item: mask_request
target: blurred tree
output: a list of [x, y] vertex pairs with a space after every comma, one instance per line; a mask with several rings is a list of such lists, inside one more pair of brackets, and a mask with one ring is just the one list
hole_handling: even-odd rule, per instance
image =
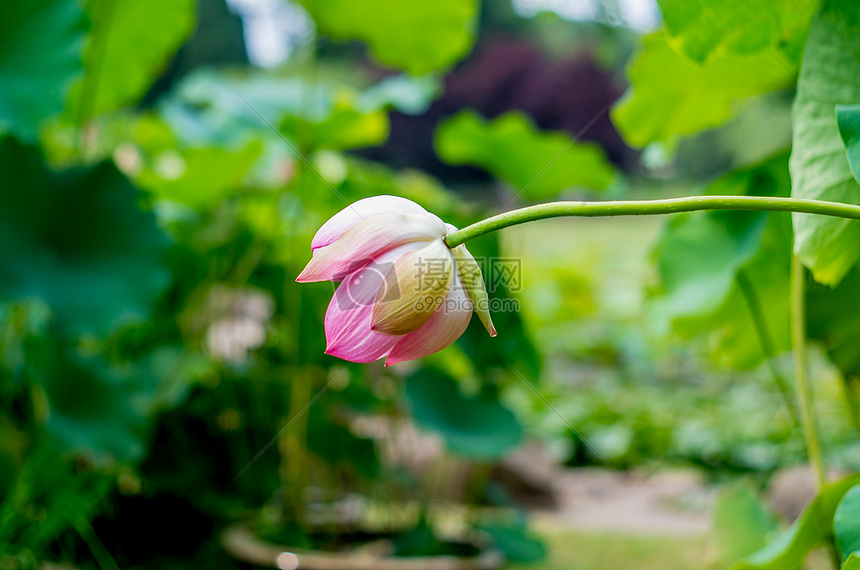
[[197, 22], [193, 33], [176, 54], [167, 70], [153, 85], [144, 99], [143, 104], [147, 106], [168, 91], [195, 68], [203, 66], [236, 65], [247, 65], [248, 60], [241, 18], [230, 10], [225, 0], [197, 0]]
[[599, 68], [591, 51], [557, 61], [550, 60], [533, 41], [524, 39], [496, 38], [478, 47], [475, 53], [446, 76], [444, 95], [425, 113], [416, 117], [396, 112], [390, 113], [391, 133], [387, 143], [379, 147], [362, 151], [363, 155], [396, 167], [416, 167], [428, 172], [450, 185], [472, 181], [485, 183], [490, 180], [486, 174], [473, 168], [447, 166], [440, 162], [433, 148], [433, 134], [440, 121], [464, 108], [473, 108], [485, 117], [494, 118], [510, 110], [524, 110], [542, 129], [565, 131], [572, 138], [582, 133], [581, 140], [598, 142], [605, 150], [611, 161], [620, 166], [630, 166], [637, 155], [624, 143], [609, 118], [608, 107], [624, 90], [612, 71]]

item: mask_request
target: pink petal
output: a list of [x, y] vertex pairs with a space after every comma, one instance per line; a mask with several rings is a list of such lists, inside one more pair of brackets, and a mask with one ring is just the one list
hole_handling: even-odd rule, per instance
[[423, 327], [416, 331], [398, 338], [399, 340], [391, 350], [385, 364], [387, 366], [404, 361], [418, 359], [435, 353], [447, 347], [463, 334], [469, 323], [472, 313], [472, 304], [467, 294], [461, 284], [455, 267], [452, 274], [450, 288], [447, 297]]
[[366, 198], [349, 205], [329, 219], [317, 232], [312, 241], [312, 251], [333, 243], [345, 232], [356, 224], [364, 219], [374, 215], [396, 213], [411, 215], [431, 215], [424, 208], [412, 201], [401, 197], [385, 195]]
[[370, 362], [386, 356], [402, 337], [383, 334], [372, 331], [370, 326], [374, 300], [380, 288], [385, 284], [384, 277], [391, 266], [403, 254], [421, 247], [421, 243], [412, 243], [398, 247], [379, 256], [373, 263], [351, 274], [338, 287], [328, 307], [325, 318], [325, 331], [327, 342], [326, 353], [353, 362]]
[[374, 258], [405, 243], [418, 242], [425, 246], [426, 242], [439, 239], [444, 232], [444, 226], [429, 216], [425, 215], [417, 216], [393, 213], [375, 215], [362, 220], [344, 233], [336, 242], [320, 249], [315, 250], [315, 254], [297, 279], [298, 282], [339, 281], [372, 262]]

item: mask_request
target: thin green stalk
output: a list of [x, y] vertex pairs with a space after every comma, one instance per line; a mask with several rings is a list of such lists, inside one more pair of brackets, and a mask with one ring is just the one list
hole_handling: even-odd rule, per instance
[[290, 374], [290, 399], [288, 413], [286, 419], [292, 426], [279, 437], [278, 446], [280, 457], [280, 472], [284, 495], [283, 512], [284, 522], [296, 522], [304, 525], [304, 492], [309, 482], [307, 437], [308, 415], [305, 411], [311, 400], [312, 375], [305, 369], [295, 369], [289, 372], [284, 368], [284, 372]]
[[97, 535], [90, 522], [84, 520], [80, 520], [74, 525], [79, 535], [89, 549], [98, 566], [106, 570], [119, 570], [119, 566]]
[[[805, 288], [806, 271], [803, 265], [796, 256], [792, 256], [790, 281], [791, 295], [791, 328], [795, 373], [797, 398], [799, 407], [801, 423], [804, 433], [809, 461], [816, 477], [818, 491], [820, 492], [826, 480], [826, 476], [813, 408], [813, 393], [808, 381], [808, 370], [806, 336], [806, 293]], [[841, 561], [835, 541], [832, 536], [827, 546], [835, 568], [841, 567]]]
[[815, 473], [819, 489], [823, 485], [826, 478], [813, 410], [812, 394], [808, 382], [808, 371], [806, 339], [805, 290], [805, 269], [797, 258], [793, 256], [791, 271], [791, 326], [797, 397], [802, 425], [809, 459]]
[[449, 248], [453, 248], [467, 241], [494, 231], [515, 225], [547, 218], [570, 216], [595, 217], [638, 215], [657, 215], [706, 210], [738, 210], [783, 211], [816, 214], [860, 220], [860, 206], [833, 202], [793, 198], [757, 196], [694, 196], [689, 197], [655, 200], [587, 202], [580, 201], [556, 202], [536, 205], [498, 214], [449, 234], [444, 238]]
[[843, 375], [842, 382], [842, 386], [845, 392], [846, 402], [852, 422], [853, 426], [859, 437], [860, 435], [860, 413], [857, 411], [860, 410], [860, 399], [858, 399], [857, 388], [856, 384], [857, 380], [855, 377], [847, 376]]
[[783, 398], [795, 427], [801, 424], [795, 403], [792, 398], [787, 380], [777, 367], [775, 360], [776, 352], [758, 296], [751, 280], [744, 269], [739, 269], [736, 277], [739, 288], [747, 304], [759, 341], [765, 361], [769, 368], [772, 377]]

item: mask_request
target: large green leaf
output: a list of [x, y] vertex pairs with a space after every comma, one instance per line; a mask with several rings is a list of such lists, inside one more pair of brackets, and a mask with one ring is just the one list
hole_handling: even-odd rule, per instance
[[668, 224], [656, 252], [658, 269], [661, 279], [661, 294], [658, 303], [659, 311], [672, 320], [709, 314], [720, 306], [733, 285], [738, 269], [758, 251], [768, 214], [757, 213], [721, 214], [706, 213], [674, 217]]
[[166, 378], [171, 378], [171, 370], [176, 366], [178, 351], [166, 348], [132, 365], [124, 366], [112, 364], [99, 356], [82, 356], [56, 342], [49, 341], [43, 345], [33, 347], [28, 357], [31, 373], [44, 391], [48, 409], [45, 420], [45, 426], [55, 445], [62, 450], [85, 454], [100, 462], [131, 461], [142, 458], [146, 450], [147, 433], [152, 415], [162, 405], [173, 405], [187, 393], [184, 389], [165, 394], [159, 389], [167, 386]]
[[860, 474], [856, 474], [842, 480], [824, 486], [793, 524], [765, 547], [734, 565], [732, 570], [793, 570], [801, 567], [804, 559], [809, 551], [830, 538], [832, 522], [837, 506], [845, 494], [860, 481]]
[[81, 122], [101, 113], [137, 102], [163, 71], [176, 51], [193, 29], [195, 0], [86, 0], [86, 11], [92, 23], [84, 58], [86, 72], [82, 81], [74, 86], [70, 107], [76, 115], [72, 119]]
[[840, 570], [860, 570], [860, 554], [852, 553], [847, 559]]
[[833, 529], [835, 538], [843, 559], [848, 557], [852, 553], [860, 550], [860, 486], [855, 486], [845, 494], [836, 510], [833, 520]]
[[404, 2], [396, 0], [302, 0], [304, 5], [312, 15], [320, 32], [339, 40], [361, 40], [367, 43], [374, 54], [382, 63], [398, 67], [417, 75], [452, 65], [467, 54], [473, 44], [478, 7], [477, 0], [438, 0], [434, 2]]
[[11, 1], [0, 2], [0, 90], [0, 132], [7, 130], [27, 139], [35, 139], [37, 125], [43, 120], [62, 111], [67, 90], [71, 82], [83, 69], [81, 58], [85, 35], [85, 18], [78, 0], [39, 0]]
[[827, 351], [830, 359], [840, 370], [844, 376], [851, 378], [860, 378], [860, 321], [854, 312], [846, 309], [855, 305], [860, 295], [860, 267], [856, 266], [835, 288], [810, 282], [807, 291], [807, 307], [808, 333], [810, 337], [820, 341]]
[[526, 189], [525, 196], [530, 199], [550, 198], [568, 187], [582, 186], [599, 190], [609, 185], [613, 177], [613, 170], [600, 147], [592, 143], [571, 142], [571, 136], [558, 132], [541, 132], [521, 113], [511, 111], [488, 122], [472, 111], [463, 111], [440, 125], [437, 131], [435, 143], [439, 156], [450, 164], [468, 164], [478, 166], [511, 183], [519, 190]]
[[[675, 296], [678, 292], [671, 288], [655, 291], [653, 306], [659, 319], [668, 319], [675, 333], [683, 337], [708, 335], [710, 355], [718, 362], [737, 368], [748, 368], [758, 365], [765, 355], [763, 342], [767, 343], [772, 355], [779, 355], [791, 348], [788, 317], [790, 304], [788, 280], [790, 271], [791, 227], [789, 215], [782, 213], [770, 213], [756, 253], [738, 267], [729, 289], [714, 287], [718, 281], [727, 277], [714, 266], [711, 284], [711, 292], [728, 291], [712, 312], [716, 300], [702, 296], [696, 304], [695, 292], [690, 289], [688, 311], [678, 312], [683, 306]], [[808, 336], [822, 344], [831, 360], [845, 376], [860, 377], [860, 324], [851, 311], [844, 310], [853, 305], [860, 294], [860, 267], [855, 267], [835, 288], [813, 283], [807, 287]], [[697, 241], [684, 242], [682, 235], [679, 245], [689, 256], [691, 248], [706, 252], [723, 242], [725, 235], [702, 222]], [[782, 181], [775, 184], [765, 183], [766, 178], [753, 179], [753, 186], [766, 194], [783, 195], [789, 186], [784, 166], [775, 172]], [[657, 250], [659, 264], [683, 262], [683, 256], [664, 257], [675, 247], [670, 244], [666, 252]], [[671, 227], [659, 244], [676, 239]], [[686, 231], [696, 237], [695, 225], [685, 225]], [[687, 276], [680, 272], [676, 274], [684, 284]], [[689, 266], [694, 269], [699, 266], [691, 261]], [[674, 266], [674, 272], [682, 266]]]
[[727, 53], [750, 54], [775, 47], [784, 48], [787, 43], [793, 52], [794, 44], [801, 44], [818, 3], [817, 0], [659, 0], [670, 43], [678, 50], [696, 62], [702, 63]]
[[[739, 368], [757, 365], [765, 354], [753, 319], [760, 319], [774, 350], [780, 352], [787, 344], [787, 261], [790, 245], [790, 231], [787, 215], [746, 212], [702, 212], [674, 217], [669, 222], [654, 251], [660, 284], [652, 293], [652, 309], [659, 323], [670, 326], [679, 336], [690, 337], [706, 333], [711, 335], [711, 351], [716, 360]], [[781, 155], [758, 166], [728, 174], [708, 187], [706, 194], [734, 195], [739, 194], [785, 195], [789, 190], [787, 155]]]
[[[704, 291], [711, 291], [715, 298], [701, 296], [696, 303], [695, 290], [683, 288], [691, 295], [685, 305], [674, 288], [653, 291], [652, 307], [659, 322], [671, 325], [673, 332], [685, 338], [708, 334], [710, 355], [715, 361], [737, 368], [750, 368], [759, 364], [765, 356], [763, 341], [767, 343], [773, 356], [791, 349], [788, 317], [790, 304], [788, 281], [790, 270], [791, 228], [789, 215], [772, 213], [767, 216], [768, 221], [755, 254], [736, 268], [731, 285], [726, 280], [728, 276], [715, 266], [710, 278], [706, 272], [697, 274], [710, 280]], [[852, 306], [860, 294], [860, 268], [855, 268], [835, 289], [812, 282], [807, 289], [808, 336], [822, 344], [831, 360], [847, 377], [860, 377], [860, 322], [844, 307]], [[678, 246], [686, 249], [678, 255], [673, 254], [674, 246], [657, 250], [659, 264], [683, 263], [684, 256], [691, 256], [690, 248], [705, 252], [724, 242], [725, 234], [711, 223], [701, 223], [699, 233], [693, 220], [699, 220], [699, 214], [682, 226], [684, 233], [676, 235], [670, 225], [660, 244], [679, 238]], [[686, 276], [678, 271], [679, 283], [684, 284]], [[685, 241], [685, 234], [699, 239]], [[691, 262], [691, 269], [700, 266]]]
[[860, 184], [860, 104], [854, 104], [852, 105], [837, 105], [836, 109], [837, 117], [837, 123], [842, 140], [845, 147], [850, 167], [856, 181]]
[[[708, 334], [710, 355], [718, 362], [738, 368], [748, 368], [759, 364], [765, 355], [763, 343], [768, 345], [772, 355], [777, 355], [791, 348], [788, 323], [791, 237], [790, 217], [785, 213], [757, 214], [730, 212], [704, 212], [675, 217], [668, 222], [663, 235], [657, 243], [655, 253], [659, 282], [651, 292], [651, 306], [657, 323], [685, 338]], [[852, 306], [860, 294], [860, 267], [856, 267], [834, 288], [811, 282], [807, 290], [808, 336], [822, 343], [833, 363], [848, 377], [860, 377], [860, 322], [844, 307]], [[708, 188], [708, 193], [784, 195], [790, 190], [785, 155], [756, 167], [727, 175]], [[764, 229], [760, 226], [762, 217], [767, 219]]]
[[[853, 0], [826, 0], [813, 21], [802, 62], [793, 112], [793, 150], [791, 158], [792, 197], [829, 200], [860, 205], [860, 184], [853, 178], [837, 126], [836, 105], [860, 102], [860, 4]], [[816, 280], [827, 285], [836, 285], [860, 258], [860, 222], [821, 216], [795, 214], [793, 218], [795, 234], [795, 252], [811, 271]]]
[[546, 556], [546, 548], [543, 542], [529, 533], [525, 521], [515, 521], [507, 524], [499, 523], [487, 523], [479, 525], [479, 529], [490, 535], [495, 545], [504, 555], [507, 561], [519, 563], [534, 563], [543, 560]]
[[722, 305], [709, 318], [697, 323], [709, 336], [709, 352], [714, 361], [738, 369], [751, 369], [767, 358], [780, 355], [791, 348], [788, 317], [790, 300], [788, 283], [790, 263], [791, 235], [790, 215], [783, 213], [773, 213], [768, 216], [768, 222], [762, 237], [760, 248], [750, 260], [739, 268], [734, 285]]
[[796, 71], [795, 66], [785, 57], [776, 51], [768, 50], [746, 55], [726, 54], [699, 67], [677, 55], [667, 43], [665, 33], [661, 31], [645, 37], [641, 48], [629, 67], [631, 87], [612, 109], [613, 121], [627, 142], [636, 147], [642, 147], [656, 141], [670, 143], [681, 137], [720, 125], [732, 116], [735, 101], [758, 94], [787, 87], [793, 83]]
[[739, 559], [765, 546], [778, 528], [778, 520], [747, 486], [737, 485], [721, 491], [713, 505], [713, 533], [716, 550], [716, 569], [728, 568]]
[[165, 256], [169, 241], [157, 227], [153, 216], [138, 209], [138, 192], [112, 164], [105, 163], [89, 168], [52, 172], [44, 166], [37, 151], [7, 139], [0, 142], [0, 177], [5, 181], [0, 196], [0, 300], [38, 297], [46, 302], [61, 325], [75, 333], [104, 334], [122, 324], [147, 317], [153, 304], [170, 281]]
[[495, 460], [520, 442], [523, 431], [512, 412], [503, 406], [498, 400], [483, 393], [469, 397], [462, 394], [456, 382], [450, 377], [438, 371], [425, 368], [405, 379], [405, 394], [411, 406], [415, 420], [419, 425], [442, 435], [450, 449], [454, 452], [475, 458]]

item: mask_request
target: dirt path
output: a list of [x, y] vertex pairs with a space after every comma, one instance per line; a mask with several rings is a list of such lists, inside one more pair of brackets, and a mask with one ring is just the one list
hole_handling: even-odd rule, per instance
[[640, 471], [620, 473], [607, 468], [563, 468], [556, 464], [539, 444], [529, 443], [505, 459], [504, 466], [526, 488], [541, 490], [552, 501], [544, 501], [545, 508], [534, 502], [534, 513], [537, 521], [553, 525], [576, 529], [651, 534], [701, 535], [707, 532], [710, 524], [708, 512], [716, 490], [705, 484], [700, 472], [690, 469], [668, 469], [650, 473]]
[[536, 512], [536, 522], [585, 530], [608, 531], [648, 534], [699, 535], [707, 532], [710, 524], [708, 510], [713, 494], [702, 482], [700, 477], [693, 471], [667, 471], [648, 476], [625, 473], [621, 474], [601, 469], [576, 469], [560, 471], [556, 476], [553, 485], [559, 499], [559, 509]]

